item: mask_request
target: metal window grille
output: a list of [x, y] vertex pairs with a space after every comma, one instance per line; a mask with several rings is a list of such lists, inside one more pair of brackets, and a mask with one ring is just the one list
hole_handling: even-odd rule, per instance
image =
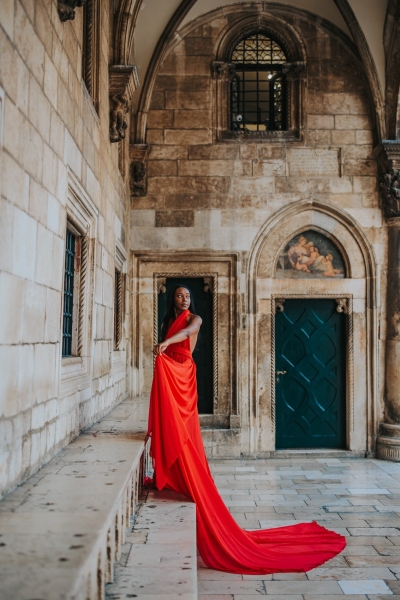
[[66, 357], [72, 355], [73, 314], [74, 298], [75, 255], [76, 236], [67, 228], [66, 237], [65, 269], [64, 278], [64, 295], [63, 318], [62, 356]]
[[237, 130], [258, 131], [285, 130], [286, 126], [285, 95], [285, 78], [282, 71], [283, 65], [286, 61], [286, 56], [282, 48], [276, 41], [262, 33], [255, 33], [239, 41], [232, 53], [231, 62], [235, 64], [236, 74], [231, 83], [231, 130]]
[[115, 270], [114, 295], [114, 349], [119, 350], [121, 340], [122, 328], [122, 273], [116, 269]]

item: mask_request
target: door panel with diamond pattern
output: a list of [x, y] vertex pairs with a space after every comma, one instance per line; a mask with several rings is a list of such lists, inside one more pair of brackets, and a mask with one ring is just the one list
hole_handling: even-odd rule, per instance
[[284, 373], [276, 375], [276, 448], [345, 448], [346, 428], [345, 418], [346, 412], [346, 316], [336, 311], [337, 303], [333, 300], [285, 300], [284, 311], [276, 314], [276, 370]]

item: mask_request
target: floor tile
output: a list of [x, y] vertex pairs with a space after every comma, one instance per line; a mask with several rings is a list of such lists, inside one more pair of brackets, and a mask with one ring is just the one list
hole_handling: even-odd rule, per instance
[[382, 580], [355, 580], [349, 581], [337, 581], [342, 590], [344, 594], [348, 595], [359, 594], [391, 594], [391, 591], [387, 584]]

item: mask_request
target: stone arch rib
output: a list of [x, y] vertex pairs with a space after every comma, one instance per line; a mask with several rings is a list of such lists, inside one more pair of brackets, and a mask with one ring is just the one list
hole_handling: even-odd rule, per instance
[[362, 61], [368, 80], [370, 92], [375, 110], [375, 115], [376, 127], [379, 140], [377, 142], [384, 138], [386, 134], [384, 104], [382, 91], [376, 67], [371, 52], [364, 34], [360, 25], [348, 1], [349, 0], [333, 0], [345, 21], [353, 38], [355, 44], [361, 57]]
[[192, 7], [196, 4], [197, 0], [183, 0], [171, 18], [158, 41], [150, 61], [145, 80], [143, 84], [142, 90], [139, 101], [136, 128], [136, 143], [145, 143], [146, 131], [147, 114], [155, 81], [159, 67], [163, 60], [167, 51], [169, 43], [175, 34], [179, 26]]
[[400, 138], [400, 70], [399, 66], [400, 62], [400, 0], [389, 0], [384, 31], [384, 44], [386, 60], [386, 88], [385, 92], [386, 108], [386, 131], [387, 139], [394, 140]]
[[138, 16], [143, 0], [120, 0], [119, 4], [114, 16], [114, 39], [113, 41], [114, 59], [113, 63], [120, 65], [128, 65], [132, 48], [134, 32]]

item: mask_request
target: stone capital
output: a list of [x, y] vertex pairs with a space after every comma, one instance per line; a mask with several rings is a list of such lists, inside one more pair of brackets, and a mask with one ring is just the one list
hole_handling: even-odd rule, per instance
[[134, 65], [113, 65], [109, 67], [109, 85], [110, 107], [110, 140], [113, 144], [126, 138], [126, 129], [128, 128], [127, 115], [130, 109], [130, 102], [136, 89], [139, 85], [137, 70]]
[[217, 80], [230, 81], [232, 80], [236, 73], [235, 65], [233, 63], [229, 63], [222, 61], [214, 61], [212, 64], [212, 73], [213, 79]]
[[375, 148], [374, 152], [379, 164], [380, 178], [379, 182], [380, 190], [381, 208], [385, 217], [389, 219], [400, 217], [400, 142], [396, 140], [384, 140]]
[[286, 63], [282, 65], [282, 71], [286, 76], [287, 80], [297, 80], [304, 79], [306, 75], [306, 63], [303, 61], [296, 61], [298, 62]]

